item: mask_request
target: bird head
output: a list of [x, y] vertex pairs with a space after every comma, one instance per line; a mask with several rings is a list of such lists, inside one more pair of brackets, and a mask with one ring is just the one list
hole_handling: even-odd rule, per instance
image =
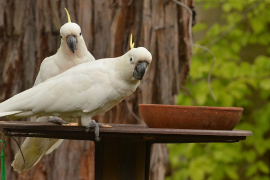
[[126, 55], [125, 59], [129, 65], [132, 70], [132, 79], [141, 80], [142, 80], [144, 76], [146, 71], [152, 60], [152, 56], [151, 54], [146, 48], [142, 47], [137, 47], [139, 48], [134, 48], [127, 52]]
[[74, 53], [78, 48], [78, 43], [79, 45], [80, 41], [83, 41], [83, 39], [80, 26], [78, 24], [74, 23], [72, 23], [68, 12], [65, 7], [65, 9], [68, 17], [68, 23], [65, 24], [60, 28], [61, 44], [63, 43], [66, 44], [69, 49]]
[[134, 48], [134, 44], [132, 41], [132, 36], [131, 34], [130, 42], [130, 46], [131, 50], [130, 50], [126, 53], [123, 55], [122, 64], [121, 66], [124, 68], [121, 68], [122, 73], [124, 73], [127, 80], [133, 80], [131, 81], [138, 80], [142, 80], [144, 76], [146, 71], [152, 60], [152, 56], [151, 54], [146, 48], [142, 47]]
[[132, 78], [134, 78], [137, 80], [142, 80], [147, 69], [152, 60], [152, 56], [151, 54], [146, 48], [142, 47], [134, 48], [135, 44], [132, 40], [132, 35], [131, 33], [130, 40], [130, 46], [131, 50], [127, 52], [127, 57], [125, 58], [130, 60], [129, 61], [131, 68], [133, 68]]

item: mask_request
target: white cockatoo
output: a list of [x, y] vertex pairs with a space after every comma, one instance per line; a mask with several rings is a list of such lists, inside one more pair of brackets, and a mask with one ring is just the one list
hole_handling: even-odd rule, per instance
[[152, 55], [145, 47], [139, 47], [130, 50], [122, 56], [115, 58], [102, 59], [82, 64], [76, 66], [25, 91], [16, 95], [0, 104], [0, 117], [5, 116], [9, 118], [14, 119], [36, 116], [56, 116], [62, 118], [78, 118], [82, 125], [86, 127], [86, 130], [93, 126], [94, 122], [91, 117], [106, 112], [119, 103], [134, 92], [142, 80], [147, 69], [152, 60]]
[[22, 92], [5, 101], [0, 104], [0, 117], [6, 116], [11, 119], [16, 119], [34, 116], [57, 116], [61, 118], [80, 118], [81, 124], [87, 127], [93, 123], [92, 117], [102, 113], [105, 113], [135, 91], [143, 77], [152, 59], [151, 53], [145, 47], [139, 47], [130, 50], [122, 56], [115, 58], [107, 58], [78, 65], [25, 91]]
[[71, 22], [70, 17], [67, 10], [65, 9], [67, 13], [68, 19], [68, 23], [64, 24], [60, 29], [61, 44], [60, 47], [55, 55], [49, 57], [44, 59], [40, 67], [40, 70], [36, 79], [34, 86], [50, 78], [62, 73], [67, 70], [79, 64], [86, 63], [84, 62], [94, 61], [95, 59], [92, 55], [88, 50], [85, 43], [82, 35], [80, 26], [78, 24], [74, 23]]
[[[86, 46], [82, 35], [80, 26], [76, 23], [72, 23], [68, 12], [65, 7], [68, 19], [68, 23], [64, 24], [60, 29], [61, 43], [60, 47], [55, 55], [45, 58], [41, 65], [40, 70], [36, 79], [34, 86], [36, 86], [41, 83], [48, 79], [60, 74], [73, 67], [79, 64], [85, 63], [90, 61], [94, 61], [95, 59], [89, 52]], [[63, 140], [59, 139], [40, 138], [27, 138], [24, 142], [21, 147], [21, 149], [25, 159], [25, 163], [20, 151], [17, 152], [14, 159], [12, 165], [15, 171], [21, 172], [29, 169], [35, 165], [42, 158], [44, 154], [49, 154], [61, 144]], [[58, 118], [54, 117], [50, 117], [44, 116], [39, 118], [35, 117], [31, 117], [31, 121], [38, 122], [46, 122], [50, 119], [56, 120]], [[40, 101], [41, 105], [44, 102]]]

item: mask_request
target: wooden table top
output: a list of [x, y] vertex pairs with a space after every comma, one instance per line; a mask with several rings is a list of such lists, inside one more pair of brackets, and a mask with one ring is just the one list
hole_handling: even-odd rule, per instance
[[[177, 129], [149, 128], [143, 125], [123, 124], [109, 124], [113, 127], [100, 127], [100, 137], [106, 137], [125, 138], [138, 139], [147, 141], [151, 141], [153, 143], [194, 143], [221, 142], [237, 142], [241, 140], [245, 140], [247, 136], [251, 136], [253, 135], [251, 131], [239, 130], [234, 130], [230, 131], [226, 130], [207, 130], [185, 129]], [[94, 140], [94, 131], [90, 130], [87, 134], [85, 131], [85, 127], [81, 126], [62, 126], [47, 122], [45, 123], [38, 122], [16, 121], [0, 121], [0, 131], [5, 132], [7, 136], [24, 137], [38, 137], [63, 139], [86, 140]]]

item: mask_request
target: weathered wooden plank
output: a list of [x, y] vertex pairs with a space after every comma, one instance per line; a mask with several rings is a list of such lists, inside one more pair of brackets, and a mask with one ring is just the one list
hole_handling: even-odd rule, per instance
[[[239, 130], [208, 130], [186, 129], [177, 129], [155, 128], [149, 128], [143, 125], [136, 125], [114, 124], [109, 124], [113, 127], [106, 128], [108, 127], [101, 127], [99, 132], [103, 134], [108, 133], [112, 134], [113, 133], [118, 134], [121, 136], [125, 136], [125, 134], [136, 134], [153, 135], [151, 134], [158, 135], [184, 135], [219, 136], [251, 136], [253, 135], [251, 131]], [[0, 129], [10, 129], [10, 131], [15, 132], [18, 130], [24, 130], [26, 133], [28, 130], [37, 132], [42, 131], [49, 133], [52, 132], [68, 133], [75, 132], [83, 132], [87, 137], [87, 133], [85, 133], [85, 127], [81, 126], [66, 126], [56, 125], [52, 123], [27, 122], [17, 121], [0, 121]], [[94, 132], [92, 129], [90, 132]]]

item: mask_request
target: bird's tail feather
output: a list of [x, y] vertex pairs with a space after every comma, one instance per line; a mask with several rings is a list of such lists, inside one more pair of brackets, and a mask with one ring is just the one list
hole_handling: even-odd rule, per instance
[[63, 141], [63, 139], [58, 139], [58, 141], [54, 144], [53, 144], [50, 146], [45, 154], [49, 154], [59, 147]]
[[[55, 147], [54, 145], [59, 143], [59, 139], [38, 138], [26, 138], [26, 139], [22, 145], [21, 148], [25, 161], [24, 163], [24, 161], [21, 153], [19, 150], [16, 154], [14, 160], [11, 165], [13, 167], [14, 171], [16, 171], [19, 173], [21, 173], [30, 169], [37, 164], [42, 157], [53, 147]], [[52, 150], [51, 151], [51, 152], [59, 146], [60, 144], [57, 147]]]

